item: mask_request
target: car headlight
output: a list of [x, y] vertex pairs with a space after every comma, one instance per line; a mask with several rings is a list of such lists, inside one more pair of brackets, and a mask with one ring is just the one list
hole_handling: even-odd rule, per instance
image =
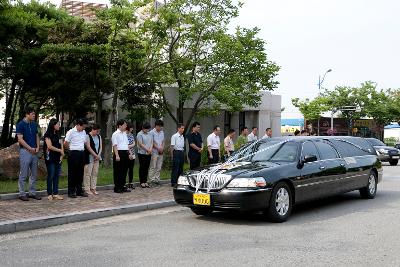
[[266, 182], [264, 178], [260, 177], [257, 177], [253, 178], [234, 178], [227, 186], [227, 188], [255, 188], [264, 187], [266, 186]]
[[189, 182], [186, 176], [179, 176], [177, 184], [179, 185], [188, 186], [189, 186]]
[[389, 151], [386, 149], [381, 148], [381, 149], [378, 150], [379, 153], [384, 154], [388, 154]]

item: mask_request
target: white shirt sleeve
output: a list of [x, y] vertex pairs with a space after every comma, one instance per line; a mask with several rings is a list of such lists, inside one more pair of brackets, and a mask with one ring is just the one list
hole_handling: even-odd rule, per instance
[[71, 135], [72, 130], [69, 130], [66, 135], [65, 140], [66, 142], [70, 143], [71, 141], [72, 133]]
[[211, 135], [210, 134], [207, 138], [207, 146], [211, 146], [212, 144], [212, 139], [213, 139]]
[[112, 145], [114, 146], [118, 144], [118, 142], [116, 134], [114, 133], [112, 136]]
[[174, 134], [171, 138], [171, 146], [175, 146], [176, 144], [176, 139]]

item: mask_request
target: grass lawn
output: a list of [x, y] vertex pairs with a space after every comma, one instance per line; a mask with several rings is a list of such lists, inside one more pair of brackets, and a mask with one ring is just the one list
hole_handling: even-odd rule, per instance
[[[113, 173], [112, 168], [106, 168], [101, 164], [99, 171], [97, 185], [108, 185], [113, 184]], [[0, 193], [13, 193], [18, 192], [18, 180], [0, 180]], [[64, 160], [62, 168], [62, 175], [59, 181], [59, 188], [67, 188], [67, 162]], [[37, 181], [37, 187], [36, 185], [38, 191], [42, 190], [46, 190], [47, 184], [45, 178], [42, 178]], [[171, 171], [167, 169], [162, 169], [161, 174], [161, 179], [165, 180], [170, 178]], [[138, 183], [138, 176], [139, 164], [135, 161], [134, 174], [134, 181]], [[185, 163], [184, 170], [188, 169], [189, 165]], [[28, 182], [26, 182], [26, 189], [28, 186]]]

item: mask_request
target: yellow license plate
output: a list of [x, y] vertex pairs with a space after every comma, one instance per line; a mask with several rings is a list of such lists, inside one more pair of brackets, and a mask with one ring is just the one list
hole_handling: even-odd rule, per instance
[[204, 194], [194, 193], [193, 196], [193, 204], [196, 205], [210, 206], [210, 195], [208, 194]]

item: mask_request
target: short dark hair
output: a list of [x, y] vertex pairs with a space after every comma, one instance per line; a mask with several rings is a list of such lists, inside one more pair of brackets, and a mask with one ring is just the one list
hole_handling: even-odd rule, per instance
[[219, 125], [215, 125], [213, 129], [213, 131], [214, 131], [218, 130], [216, 129], [221, 127]]
[[230, 129], [228, 132], [228, 135], [236, 132], [234, 129]]
[[119, 119], [116, 124], [117, 126], [118, 127], [123, 125], [127, 122], [123, 119]]
[[91, 130], [100, 130], [101, 129], [100, 125], [95, 123], [96, 124], [93, 124], [91, 128], [93, 129]]
[[29, 106], [26, 106], [24, 109], [25, 116], [26, 115], [28, 115], [32, 113], [33, 112], [35, 112], [34, 108]]
[[249, 128], [245, 126], [243, 127], [242, 127], [240, 131], [242, 132], [246, 129], [247, 129]]
[[253, 125], [252, 130], [257, 129], [259, 128], [255, 126], [254, 127]]
[[86, 127], [85, 130], [86, 134], [89, 134], [92, 130], [93, 128], [90, 126]]
[[149, 122], [145, 122], [144, 124], [143, 122], [142, 129], [150, 129], [151, 127], [150, 123]]
[[303, 129], [303, 131], [302, 129], [300, 133], [302, 133], [300, 134], [307, 133], [307, 130]]
[[127, 130], [129, 131], [134, 128], [134, 127], [133, 123], [129, 122], [127, 124]]
[[185, 126], [183, 123], [178, 123], [177, 125], [177, 129], [178, 129]]
[[155, 122], [155, 126], [159, 126], [163, 127], [164, 126], [164, 122], [161, 120], [156, 120]]
[[266, 127], [266, 131], [272, 130], [272, 129], [268, 127], [267, 129]]
[[198, 126], [200, 126], [200, 123], [196, 121], [194, 122], [193, 123], [191, 126], [192, 129]]
[[88, 120], [85, 118], [78, 118], [76, 121], [76, 125], [82, 126], [86, 124], [88, 124]]
[[297, 128], [294, 133], [294, 134], [296, 137], [299, 133], [300, 135], [300, 132]]

